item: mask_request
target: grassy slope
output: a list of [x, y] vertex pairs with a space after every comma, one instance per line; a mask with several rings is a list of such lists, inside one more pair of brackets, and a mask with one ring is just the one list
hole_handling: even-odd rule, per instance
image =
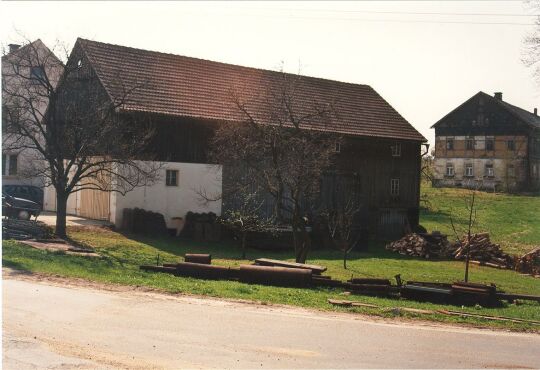
[[[477, 223], [474, 229], [475, 232], [490, 231], [491, 240], [501, 245], [509, 254], [522, 254], [529, 251], [535, 246], [540, 246], [540, 196], [527, 196], [496, 193], [477, 192]], [[421, 191], [426, 196], [430, 203], [429, 210], [423, 210], [420, 217], [422, 225], [429, 230], [438, 230], [453, 236], [450, 220], [451, 215], [461, 230], [465, 230], [468, 218], [464, 199], [471, 193], [464, 189], [438, 188], [433, 188], [425, 183]]]
[[[241, 254], [236, 246], [221, 244], [204, 244], [174, 239], [139, 239], [108, 231], [99, 232], [84, 230], [70, 232], [74, 239], [94, 246], [104, 257], [98, 260], [36, 250], [11, 241], [4, 242], [3, 255], [3, 265], [16, 268], [45, 273], [84, 278], [109, 283], [149, 286], [173, 293], [180, 292], [232, 298], [237, 298], [323, 309], [334, 309], [327, 302], [327, 298], [343, 298], [342, 290], [280, 288], [245, 284], [227, 281], [209, 281], [176, 277], [164, 274], [142, 272], [137, 268], [141, 264], [154, 264], [159, 253], [161, 261], [170, 262], [178, 261], [185, 252], [201, 252], [212, 253], [215, 264], [236, 265], [247, 262], [235, 258]], [[352, 277], [372, 276], [392, 278], [399, 272], [405, 280], [426, 280], [448, 282], [460, 279], [463, 273], [463, 263], [451, 261], [427, 261], [404, 257], [381, 250], [379, 245], [375, 252], [357, 253], [352, 254], [348, 270], [343, 269], [339, 254], [331, 251], [313, 251], [309, 262], [328, 266], [327, 274], [343, 280]], [[477, 282], [496, 282], [500, 288], [514, 292], [540, 295], [540, 280], [508, 271], [472, 266], [471, 279]], [[464, 308], [463, 311], [531, 319], [540, 321], [540, 306], [535, 303], [527, 303], [518, 306], [513, 304], [498, 309], [474, 308]], [[522, 330], [540, 330], [529, 325], [492, 322], [476, 319], [461, 319], [437, 314], [423, 317], [431, 320], [466, 323], [484, 326], [510, 328]], [[351, 296], [347, 298], [387, 307], [444, 308], [433, 304], [391, 299], [360, 296]], [[292, 253], [270, 253], [251, 250], [248, 256], [251, 259], [263, 256], [284, 259], [290, 258]], [[392, 316], [392, 312], [361, 308], [356, 308], [360, 312], [388, 316]], [[452, 306], [445, 306], [449, 309], [457, 309]]]

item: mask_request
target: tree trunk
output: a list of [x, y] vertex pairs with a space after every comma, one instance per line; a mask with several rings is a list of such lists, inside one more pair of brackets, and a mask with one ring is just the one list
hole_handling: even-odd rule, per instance
[[347, 250], [344, 250], [343, 259], [343, 265], [344, 269], [347, 269]]
[[56, 219], [55, 233], [58, 237], [63, 238], [67, 237], [66, 230], [66, 223], [67, 203], [68, 197], [65, 193], [57, 191]]

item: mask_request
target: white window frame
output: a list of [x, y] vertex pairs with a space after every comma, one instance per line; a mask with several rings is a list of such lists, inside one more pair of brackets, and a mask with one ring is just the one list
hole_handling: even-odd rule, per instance
[[400, 190], [400, 179], [396, 178], [392, 179], [391, 178], [390, 191], [390, 195], [394, 197], [395, 197], [399, 196]]
[[[174, 169], [168, 169], [166, 170], [165, 185], [168, 187], [178, 187], [179, 185], [179, 171]], [[175, 181], [173, 185], [172, 181], [171, 181], [173, 177], [172, 176], [173, 172], [174, 174], [174, 179]]]
[[474, 167], [472, 163], [467, 163], [465, 167], [465, 176], [468, 177], [474, 177]]
[[494, 169], [493, 164], [490, 163], [485, 165], [485, 176], [488, 177], [494, 177]]
[[[446, 166], [445, 176], [450, 177], [454, 177], [455, 175], [454, 165], [451, 163], [447, 163]], [[449, 171], [450, 170], [452, 171]]]
[[399, 144], [392, 145], [391, 148], [392, 156], [395, 157], [401, 157], [401, 144], [397, 143]]

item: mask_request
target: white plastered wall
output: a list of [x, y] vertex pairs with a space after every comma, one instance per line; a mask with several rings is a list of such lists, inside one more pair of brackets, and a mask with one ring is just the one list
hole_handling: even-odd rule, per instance
[[[173, 227], [172, 217], [185, 217], [186, 213], [190, 211], [199, 213], [206, 212], [212, 212], [221, 215], [221, 201], [203, 202], [198, 192], [202, 190], [209, 196], [221, 195], [222, 189], [222, 166], [218, 165], [168, 162], [163, 162], [161, 171], [160, 178], [154, 185], [136, 188], [125, 195], [117, 193], [111, 193], [110, 212], [110, 221], [118, 227], [122, 227], [123, 212], [124, 208], [139, 208], [163, 214], [168, 227]], [[166, 186], [165, 177], [166, 170], [178, 170], [178, 186]]]

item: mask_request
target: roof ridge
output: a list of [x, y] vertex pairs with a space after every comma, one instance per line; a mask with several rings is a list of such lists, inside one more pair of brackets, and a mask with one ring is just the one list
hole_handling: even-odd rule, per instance
[[370, 85], [358, 83], [337, 80], [321, 77], [298, 74], [254, 67], [237, 64], [222, 62], [213, 60], [190, 56], [146, 49], [136, 48], [134, 47], [104, 42], [86, 39], [79, 37], [77, 39], [85, 42], [106, 45], [132, 50], [140, 52], [140, 51], [157, 54], [189, 59], [228, 66], [243, 68], [251, 70], [273, 73], [282, 73], [289, 76], [303, 77], [322, 81], [335, 82], [356, 86], [363, 86], [368, 88], [374, 90]]

